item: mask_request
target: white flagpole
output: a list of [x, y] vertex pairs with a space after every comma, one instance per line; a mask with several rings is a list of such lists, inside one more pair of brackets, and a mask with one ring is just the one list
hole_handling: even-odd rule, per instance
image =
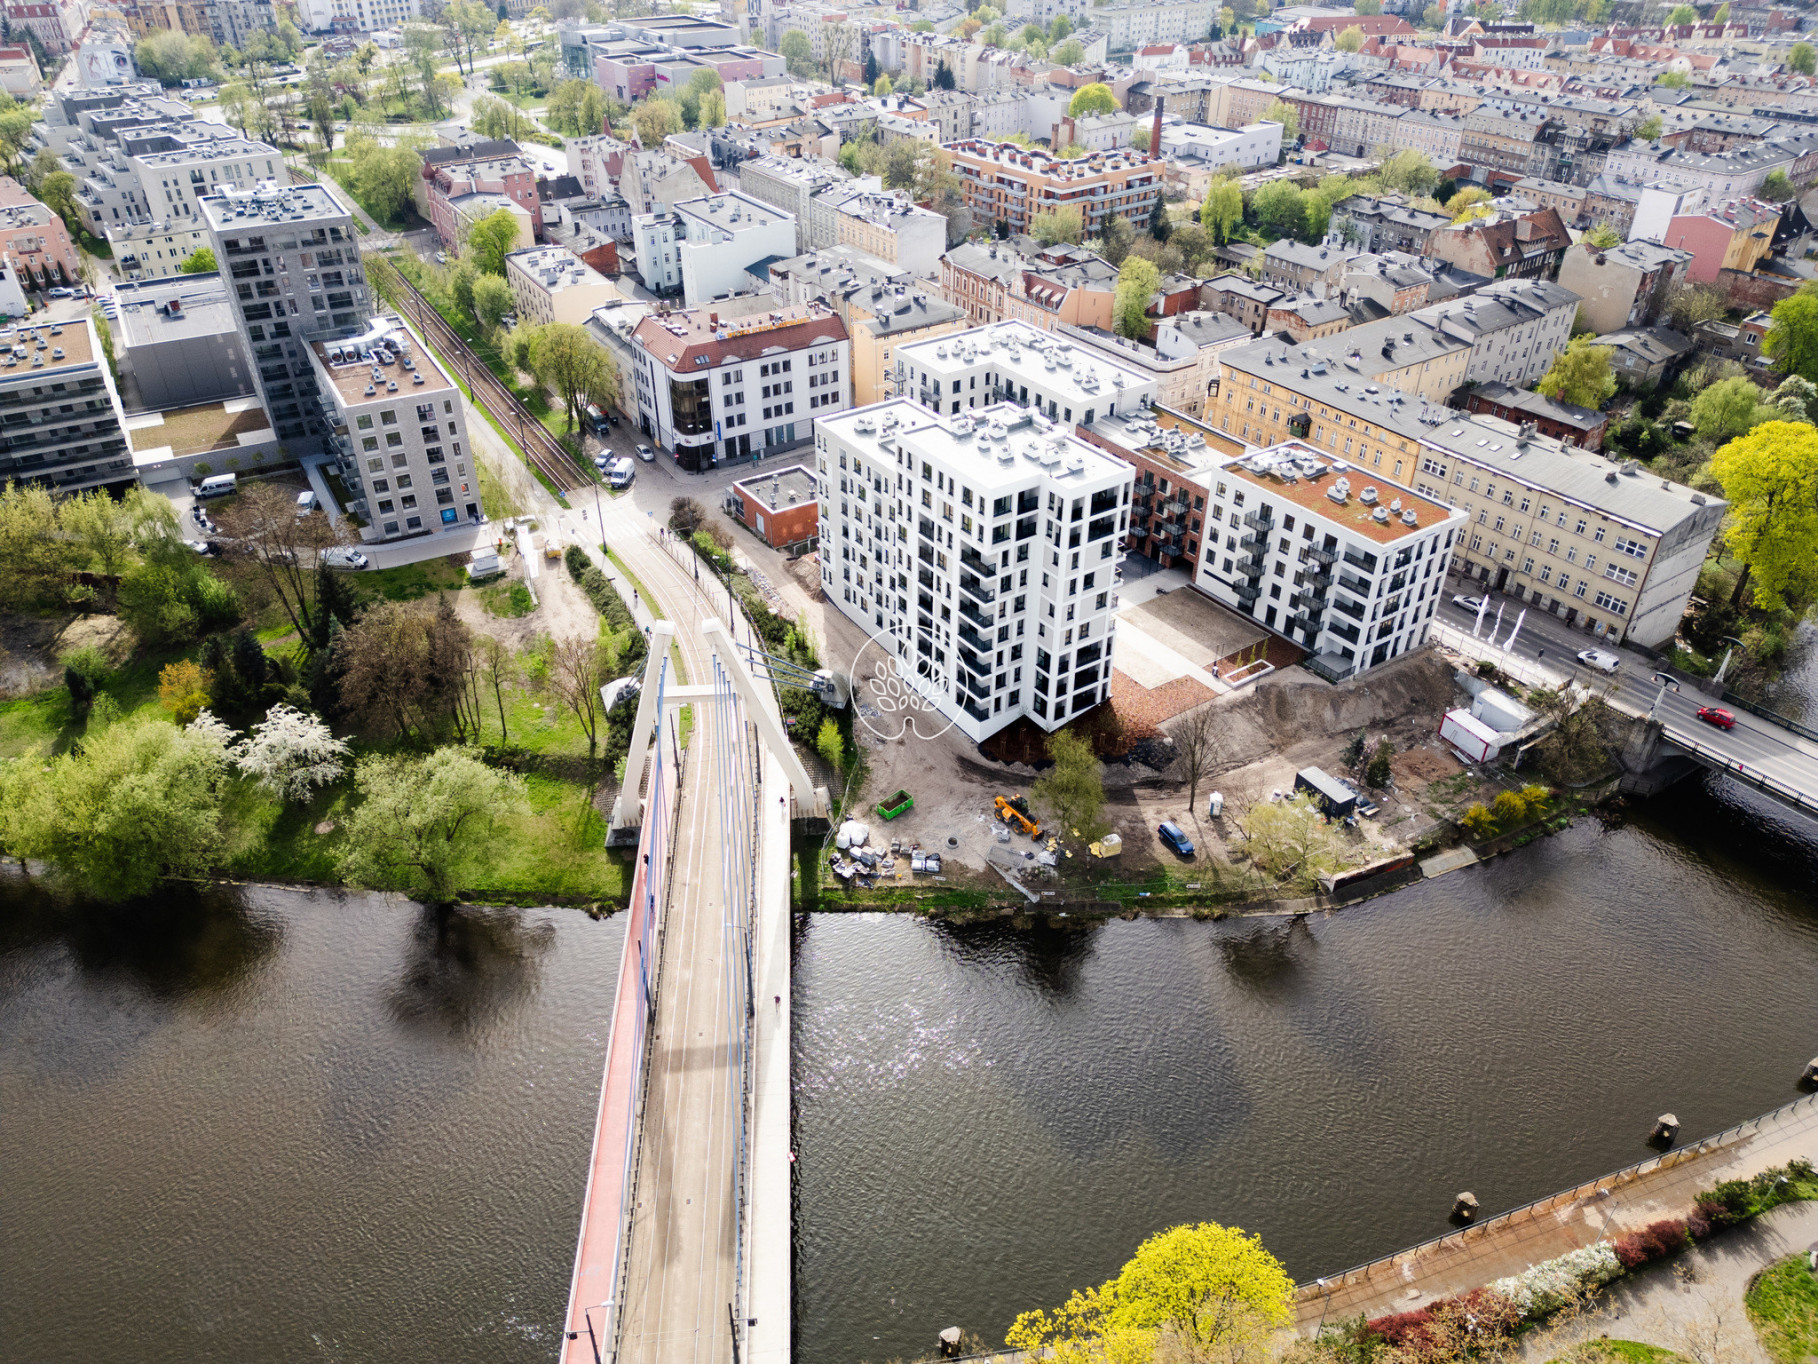
[[1503, 609], [1504, 603], [1498, 601], [1498, 610], [1496, 619], [1492, 627], [1488, 642], [1494, 646], [1496, 633], [1500, 630], [1501, 623], [1503, 615]]
[[1509, 636], [1502, 647], [1505, 654], [1510, 650], [1525, 618], [1526, 608], [1524, 607], [1518, 616]]
[[1479, 607], [1473, 625], [1473, 638], [1477, 638], [1488, 606], [1488, 597], [1487, 592], [1480, 599]]

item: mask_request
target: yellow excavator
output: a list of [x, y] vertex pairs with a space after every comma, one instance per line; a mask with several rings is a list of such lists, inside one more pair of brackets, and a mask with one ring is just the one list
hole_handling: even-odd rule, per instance
[[1027, 799], [1019, 794], [1011, 797], [997, 796], [994, 801], [999, 818], [1033, 839], [1038, 839], [1042, 831], [1033, 816]]

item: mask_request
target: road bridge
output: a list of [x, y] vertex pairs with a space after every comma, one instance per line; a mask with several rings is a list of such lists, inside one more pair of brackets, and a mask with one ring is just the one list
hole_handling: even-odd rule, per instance
[[788, 1070], [790, 817], [825, 811], [787, 740], [773, 690], [754, 679], [737, 644], [757, 643], [740, 615], [662, 549], [658, 531], [626, 503], [605, 511], [607, 540], [637, 575], [632, 589], [622, 568], [618, 586], [669, 618], [656, 620], [622, 796], [614, 811], [615, 832], [636, 832], [636, 867], [562, 1353], [563, 1364], [778, 1364], [788, 1356], [790, 1195]]
[[[1579, 663], [1575, 653], [1594, 646], [1612, 650], [1546, 616], [1530, 611], [1510, 649], [1490, 643], [1487, 619], [1478, 639], [1470, 633], [1476, 615], [1449, 602], [1442, 607], [1434, 627], [1435, 641], [1460, 653], [1492, 661], [1526, 684], [1556, 687], [1570, 679], [1605, 694], [1611, 707], [1631, 716], [1655, 721], [1625, 753], [1625, 767], [1632, 772], [1652, 775], [1642, 786], [1657, 790], [1701, 767], [1722, 773], [1807, 814], [1818, 815], [1818, 740], [1784, 717], [1752, 712], [1697, 691], [1694, 679], [1680, 679], [1678, 692], [1655, 682], [1656, 664], [1639, 650], [1619, 649], [1622, 664], [1613, 676]], [[1716, 705], [1733, 712], [1735, 727], [1725, 730], [1697, 718], [1700, 708]], [[1497, 637], [1507, 640], [1520, 606], [1511, 604]]]

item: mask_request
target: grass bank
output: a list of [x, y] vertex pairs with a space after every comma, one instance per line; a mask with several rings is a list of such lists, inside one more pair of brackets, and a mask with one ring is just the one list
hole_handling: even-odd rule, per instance
[[1745, 1292], [1745, 1307], [1765, 1350], [1777, 1364], [1802, 1364], [1818, 1354], [1818, 1280], [1809, 1266], [1807, 1254], [1801, 1253], [1779, 1260], [1758, 1274]]

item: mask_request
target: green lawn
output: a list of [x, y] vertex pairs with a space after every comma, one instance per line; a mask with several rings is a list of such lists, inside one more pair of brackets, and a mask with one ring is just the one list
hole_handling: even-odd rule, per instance
[[1818, 1353], [1818, 1280], [1808, 1267], [1804, 1252], [1775, 1262], [1756, 1277], [1745, 1295], [1745, 1307], [1766, 1352], [1778, 1364], [1803, 1364]]
[[466, 556], [445, 556], [389, 569], [368, 570], [349, 576], [362, 606], [378, 599], [405, 601], [418, 599], [434, 592], [463, 590], [467, 585], [467, 576], [459, 560]]
[[1582, 1343], [1549, 1364], [1689, 1364], [1685, 1357], [1671, 1350], [1637, 1341], [1608, 1338]]

